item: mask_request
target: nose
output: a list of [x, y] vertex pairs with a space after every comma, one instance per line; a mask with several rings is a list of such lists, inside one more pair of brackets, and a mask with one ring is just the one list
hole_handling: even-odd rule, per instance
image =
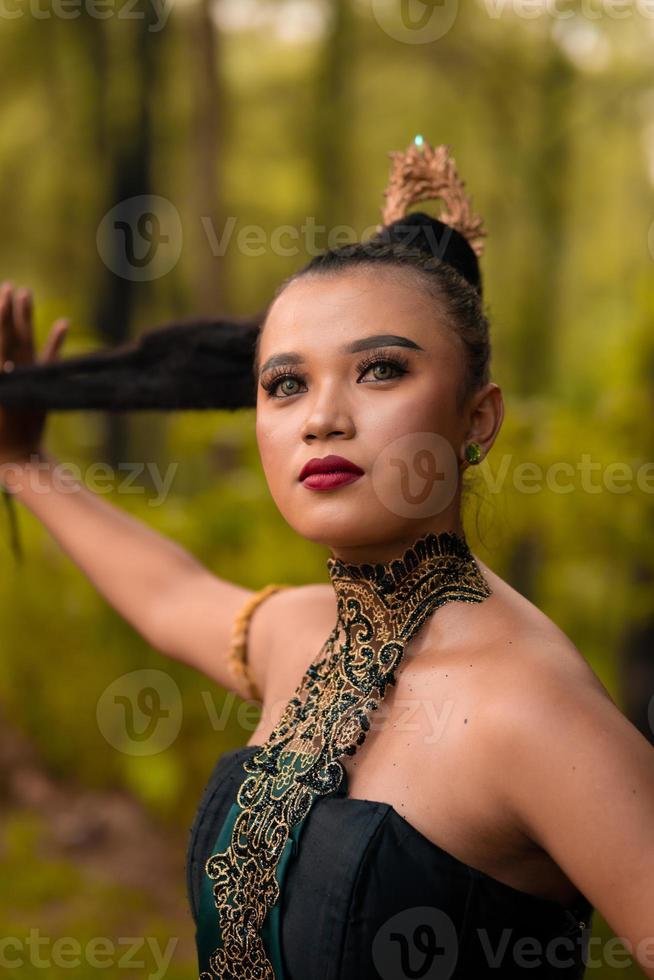
[[349, 413], [335, 405], [332, 399], [332, 404], [324, 403], [322, 407], [316, 403], [302, 425], [302, 439], [306, 442], [310, 442], [331, 437], [350, 438], [354, 435], [355, 429], [353, 421]]

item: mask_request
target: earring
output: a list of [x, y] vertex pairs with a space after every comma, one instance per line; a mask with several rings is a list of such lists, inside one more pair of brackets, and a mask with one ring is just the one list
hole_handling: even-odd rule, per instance
[[465, 455], [466, 460], [473, 465], [479, 464], [483, 456], [481, 447], [478, 443], [473, 441], [466, 446]]

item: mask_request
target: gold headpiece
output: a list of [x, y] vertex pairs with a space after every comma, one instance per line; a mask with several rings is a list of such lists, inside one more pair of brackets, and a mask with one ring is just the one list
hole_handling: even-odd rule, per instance
[[450, 153], [451, 147], [443, 143], [434, 148], [422, 136], [417, 135], [405, 152], [389, 152], [393, 161], [387, 186], [384, 195], [386, 202], [381, 210], [383, 223], [376, 228], [379, 234], [385, 226], [405, 216], [410, 205], [417, 202], [439, 198], [445, 202], [446, 207], [438, 216], [442, 222], [454, 228], [466, 238], [477, 256], [481, 256], [485, 247], [482, 238], [487, 235], [481, 217], [472, 213], [472, 200], [464, 192], [465, 182], [459, 178], [454, 160]]

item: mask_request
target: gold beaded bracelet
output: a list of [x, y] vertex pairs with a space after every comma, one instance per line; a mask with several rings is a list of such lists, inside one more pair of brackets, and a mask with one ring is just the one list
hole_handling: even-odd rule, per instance
[[230, 646], [228, 652], [228, 666], [233, 676], [239, 681], [243, 681], [249, 690], [249, 696], [261, 702], [263, 698], [258, 690], [247, 663], [247, 644], [249, 625], [253, 612], [262, 601], [270, 595], [279, 590], [292, 587], [290, 585], [280, 584], [269, 584], [248, 598], [235, 617], [232, 630]]

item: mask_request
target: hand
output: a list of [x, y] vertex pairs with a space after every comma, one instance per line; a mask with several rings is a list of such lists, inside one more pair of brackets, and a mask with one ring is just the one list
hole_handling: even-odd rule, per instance
[[[57, 358], [69, 325], [69, 319], [58, 319], [53, 325], [45, 343], [40, 358], [35, 356], [32, 316], [32, 295], [29, 289], [15, 290], [11, 282], [4, 282], [0, 287], [0, 374], [12, 370], [17, 365], [28, 365], [53, 361]], [[47, 415], [43, 410], [7, 409], [0, 404], [0, 462], [12, 462], [28, 459], [32, 453], [40, 451]]]

